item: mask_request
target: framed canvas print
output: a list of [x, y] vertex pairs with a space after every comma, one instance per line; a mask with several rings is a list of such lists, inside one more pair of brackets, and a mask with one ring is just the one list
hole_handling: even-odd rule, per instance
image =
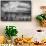
[[31, 1], [1, 1], [1, 21], [31, 21]]

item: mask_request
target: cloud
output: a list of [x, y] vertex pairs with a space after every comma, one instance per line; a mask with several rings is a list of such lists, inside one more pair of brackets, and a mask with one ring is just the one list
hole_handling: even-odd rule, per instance
[[29, 11], [30, 9], [30, 5], [28, 3], [18, 2], [10, 2], [5, 4], [4, 4], [2, 8], [3, 11], [6, 12], [20, 12]]

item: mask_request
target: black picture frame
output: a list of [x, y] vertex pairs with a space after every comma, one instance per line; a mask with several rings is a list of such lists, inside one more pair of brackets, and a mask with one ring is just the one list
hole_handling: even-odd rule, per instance
[[[31, 21], [31, 1], [1, 1], [1, 21]], [[18, 7], [16, 8], [16, 5], [18, 5]], [[17, 4], [17, 3], [20, 3], [20, 4]], [[13, 6], [14, 5], [14, 6]], [[13, 7], [13, 8], [12, 8]], [[18, 9], [17, 8], [18, 8]], [[17, 10], [16, 10], [17, 9]], [[18, 11], [17, 11], [18, 10]]]

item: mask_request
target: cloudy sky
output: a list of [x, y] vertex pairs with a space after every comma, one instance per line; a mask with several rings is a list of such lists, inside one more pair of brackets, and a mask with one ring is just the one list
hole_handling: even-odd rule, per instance
[[10, 12], [12, 11], [13, 12], [20, 12], [29, 11], [30, 10], [30, 6], [29, 3], [19, 2], [10, 2], [3, 4], [2, 10], [5, 12], [7, 11]]

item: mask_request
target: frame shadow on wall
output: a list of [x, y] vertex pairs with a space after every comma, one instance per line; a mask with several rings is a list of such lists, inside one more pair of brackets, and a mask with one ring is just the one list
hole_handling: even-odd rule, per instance
[[1, 1], [1, 21], [31, 21], [31, 1]]

